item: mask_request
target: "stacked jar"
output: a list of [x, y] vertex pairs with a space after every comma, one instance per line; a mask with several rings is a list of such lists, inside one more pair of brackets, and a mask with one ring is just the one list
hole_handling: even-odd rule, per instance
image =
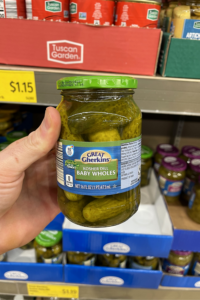
[[187, 275], [188, 271], [189, 271], [190, 265], [192, 261], [193, 255], [193, 253], [189, 251], [170, 251], [170, 253], [168, 259], [165, 259], [163, 262], [162, 268], [164, 272], [176, 275]]
[[76, 251], [78, 252], [67, 252], [67, 263], [72, 264], [82, 265], [89, 266], [94, 266], [95, 264], [96, 259], [96, 255], [92, 254], [93, 253], [80, 252]]
[[195, 222], [199, 224], [200, 224], [200, 177], [199, 175], [198, 181], [194, 187], [192, 193], [192, 194], [189, 201], [188, 208], [188, 216]]
[[106, 253], [108, 254], [98, 255], [98, 265], [106, 267], [121, 268], [126, 268], [127, 258], [127, 256], [119, 254], [110, 254]]
[[178, 148], [170, 144], [159, 144], [156, 149], [156, 152], [154, 158], [154, 168], [157, 174], [159, 169], [163, 158], [167, 156], [171, 156], [176, 157], [178, 156], [179, 152]]
[[153, 161], [152, 156], [153, 158], [153, 151], [149, 147], [142, 145], [141, 156], [141, 187], [143, 187], [149, 185], [151, 172], [152, 168]]

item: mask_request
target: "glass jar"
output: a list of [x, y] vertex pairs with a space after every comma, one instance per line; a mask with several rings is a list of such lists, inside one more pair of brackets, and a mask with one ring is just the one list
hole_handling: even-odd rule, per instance
[[126, 268], [127, 256], [119, 254], [110, 254], [106, 253], [108, 254], [98, 255], [98, 265], [106, 267], [121, 268]]
[[130, 257], [129, 262], [129, 264], [130, 268], [135, 269], [152, 270], [156, 270], [158, 266], [158, 258], [152, 256], [148, 256], [144, 257], [137, 256], [135, 257]]
[[137, 87], [137, 81], [130, 77], [122, 76], [83, 76], [81, 77], [69, 77], [61, 79], [57, 83], [57, 88], [62, 90], [62, 100], [57, 109], [60, 114], [62, 123], [60, 137], [58, 144], [57, 161], [58, 202], [61, 210], [68, 219], [76, 224], [88, 227], [104, 227], [117, 225], [127, 220], [137, 211], [140, 200], [141, 147], [141, 112], [133, 100], [133, 89]]
[[163, 158], [161, 166], [159, 169], [159, 184], [163, 194], [166, 200], [169, 204], [171, 203], [175, 204], [178, 202], [179, 204], [179, 199], [185, 177], [185, 172], [187, 165], [185, 161], [180, 158], [171, 156], [170, 156]]
[[181, 275], [187, 275], [191, 262], [193, 257], [193, 253], [188, 251], [170, 251], [169, 257], [163, 261], [163, 265], [162, 268], [164, 272], [172, 274]]
[[184, 146], [182, 149], [182, 151], [180, 155], [180, 158], [184, 159], [187, 162], [188, 166], [191, 160], [192, 159], [199, 158], [200, 160], [200, 149], [198, 147], [192, 146]]
[[141, 187], [143, 187], [149, 185], [151, 172], [153, 160], [152, 161], [153, 152], [149, 147], [142, 145], [141, 158]]
[[7, 141], [11, 143], [16, 141], [28, 135], [27, 134], [27, 133], [23, 131], [14, 131], [7, 133], [6, 136]]
[[32, 241], [21, 247], [19, 247], [23, 250], [28, 250], [34, 248], [34, 240], [32, 240]]
[[200, 253], [195, 253], [194, 258], [194, 262], [192, 268], [192, 272], [191, 270], [192, 275], [196, 276], [200, 276]]
[[35, 238], [34, 245], [34, 246], [36, 253], [37, 262], [51, 263], [55, 264], [62, 263], [63, 254], [62, 253], [62, 231], [43, 231]]
[[192, 159], [189, 164], [186, 172], [186, 176], [181, 196], [182, 202], [188, 206], [189, 201], [192, 194], [192, 193], [195, 183], [197, 183], [200, 175], [200, 159]]
[[179, 150], [174, 146], [170, 144], [161, 144], [157, 146], [155, 155], [154, 160], [154, 168], [157, 173], [159, 169], [163, 158], [167, 156], [172, 156], [177, 157], [179, 153]]
[[89, 266], [94, 266], [95, 264], [96, 259], [96, 255], [92, 254], [93, 253], [79, 252], [67, 252], [67, 263], [72, 264], [82, 265]]
[[188, 216], [195, 222], [199, 224], [200, 224], [200, 176], [198, 179], [198, 183], [196, 184], [194, 188], [191, 196], [189, 201], [188, 208], [187, 213], [188, 211]]

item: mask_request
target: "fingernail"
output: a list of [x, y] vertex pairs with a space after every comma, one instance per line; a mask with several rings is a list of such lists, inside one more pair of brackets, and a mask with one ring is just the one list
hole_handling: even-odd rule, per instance
[[44, 130], [48, 131], [51, 126], [50, 114], [48, 113], [48, 109], [46, 109], [45, 114], [44, 121], [43, 119], [42, 126]]

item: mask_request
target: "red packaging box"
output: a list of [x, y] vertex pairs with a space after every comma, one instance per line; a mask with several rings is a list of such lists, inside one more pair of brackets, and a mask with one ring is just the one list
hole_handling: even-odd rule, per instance
[[156, 69], [158, 56], [160, 47], [161, 33], [161, 29], [132, 28], [128, 27], [106, 26], [93, 26], [78, 24], [59, 22], [42, 21], [24, 20], [0, 19], [1, 36], [0, 59], [0, 64], [19, 65], [41, 67], [82, 70], [112, 72], [143, 75], [154, 75]]

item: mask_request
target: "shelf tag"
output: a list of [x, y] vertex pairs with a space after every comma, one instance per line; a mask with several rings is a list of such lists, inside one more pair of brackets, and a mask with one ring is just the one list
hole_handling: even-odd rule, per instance
[[15, 102], [22, 103], [20, 102], [27, 103], [37, 103], [36, 89], [34, 72], [28, 71], [14, 71], [0, 70], [0, 102]]
[[30, 296], [52, 297], [67, 298], [75, 298], [75, 299], [79, 298], [79, 287], [77, 286], [73, 286], [57, 285], [37, 284], [27, 283], [27, 287], [28, 293]]

